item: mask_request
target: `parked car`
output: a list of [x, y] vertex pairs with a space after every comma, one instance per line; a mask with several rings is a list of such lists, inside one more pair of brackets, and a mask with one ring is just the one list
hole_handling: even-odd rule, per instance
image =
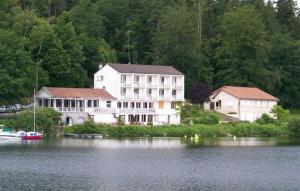
[[4, 113], [8, 111], [7, 110], [6, 106], [0, 106], [0, 113]]
[[23, 105], [21, 104], [15, 104], [14, 106], [16, 111], [20, 111], [23, 107]]

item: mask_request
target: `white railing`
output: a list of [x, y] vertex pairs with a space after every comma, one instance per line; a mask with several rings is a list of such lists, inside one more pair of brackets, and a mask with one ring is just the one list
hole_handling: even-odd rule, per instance
[[120, 113], [136, 113], [140, 114], [147, 113], [153, 113], [151, 114], [155, 113], [155, 109], [151, 108], [129, 108], [125, 109], [118, 109], [117, 112]]
[[94, 108], [94, 112], [101, 113], [116, 113], [116, 110], [111, 108]]
[[57, 110], [55, 111], [64, 112], [85, 112], [85, 108], [81, 107], [58, 107], [53, 109]]

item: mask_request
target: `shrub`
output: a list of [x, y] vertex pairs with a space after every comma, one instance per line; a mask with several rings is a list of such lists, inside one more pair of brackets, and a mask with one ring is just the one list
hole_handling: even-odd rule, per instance
[[300, 137], [300, 119], [294, 119], [290, 121], [289, 122], [287, 128], [290, 134], [288, 135], [293, 136]]
[[257, 119], [256, 122], [260, 124], [269, 124], [274, 122], [274, 119], [269, 116], [269, 115], [264, 113], [261, 118]]
[[289, 110], [284, 109], [283, 107], [279, 105], [275, 105], [272, 109], [273, 110], [271, 110], [273, 114], [274, 112], [275, 117], [281, 122], [286, 122], [288, 118], [289, 114]]

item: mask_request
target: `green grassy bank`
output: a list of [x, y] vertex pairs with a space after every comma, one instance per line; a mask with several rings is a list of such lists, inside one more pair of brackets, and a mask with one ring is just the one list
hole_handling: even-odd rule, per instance
[[71, 127], [65, 127], [65, 133], [86, 134], [102, 134], [106, 137], [176, 137], [193, 136], [197, 134], [202, 137], [224, 137], [228, 136], [249, 137], [266, 137], [289, 136], [293, 136], [292, 132], [286, 127], [282, 125], [267, 124], [249, 123], [236, 123], [226, 124], [206, 125], [202, 124], [192, 125], [191, 126], [187, 125], [174, 126], [170, 125], [164, 126], [131, 126], [127, 125], [121, 126], [117, 126], [97, 125], [91, 122], [87, 122], [82, 125], [75, 125]]

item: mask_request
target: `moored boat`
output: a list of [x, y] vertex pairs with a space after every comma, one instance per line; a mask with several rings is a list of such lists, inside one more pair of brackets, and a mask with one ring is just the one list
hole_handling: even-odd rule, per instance
[[43, 139], [43, 135], [41, 133], [35, 132], [26, 132], [22, 137], [23, 140], [39, 140]]

